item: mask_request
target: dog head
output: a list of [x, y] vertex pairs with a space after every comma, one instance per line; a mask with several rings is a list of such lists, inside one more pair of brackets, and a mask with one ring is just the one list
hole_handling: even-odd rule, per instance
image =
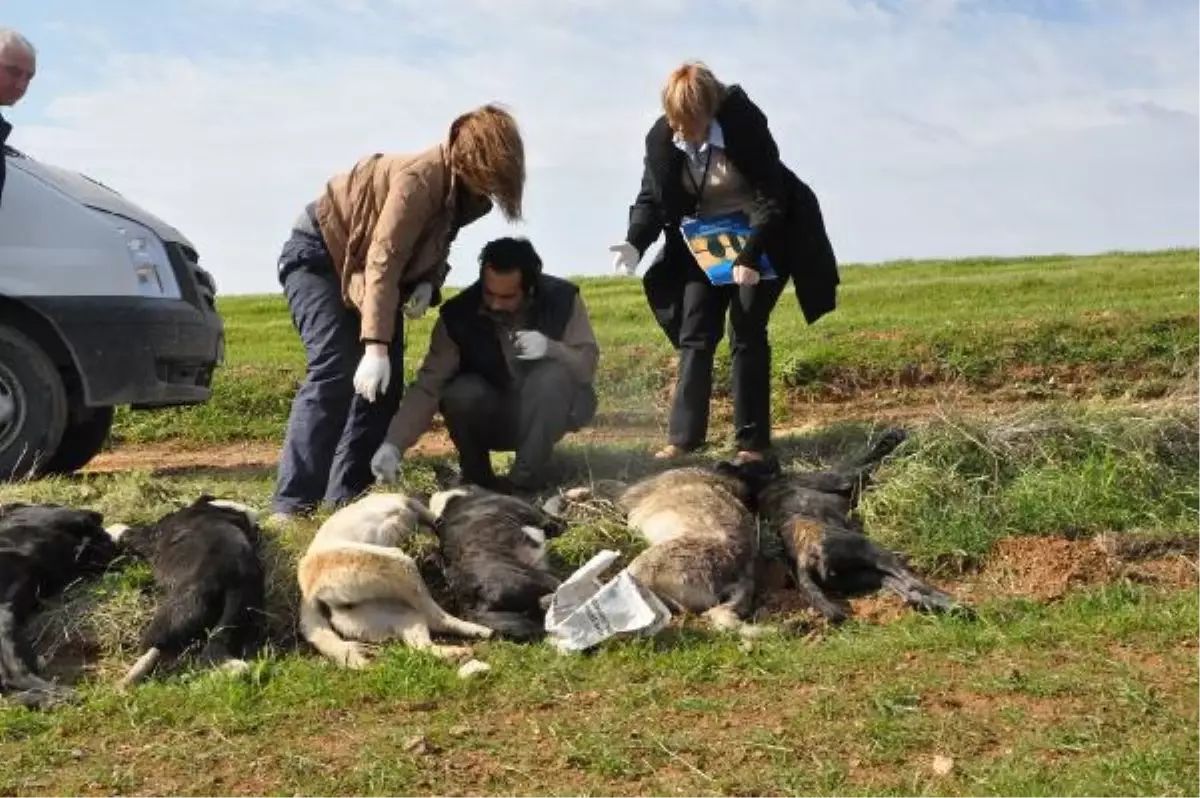
[[76, 566], [86, 573], [97, 573], [105, 570], [118, 554], [118, 549], [103, 525], [103, 514], [92, 510], [73, 508], [59, 504], [31, 505], [30, 504], [11, 505], [3, 520], [5, 526], [11, 524], [18, 528], [25, 526], [29, 528], [52, 530], [57, 534], [72, 541], [73, 559]]
[[782, 468], [777, 458], [769, 457], [762, 460], [739, 462], [723, 460], [716, 463], [714, 468], [717, 473], [730, 479], [740, 487], [740, 497], [752, 511], [756, 510], [758, 498], [764, 489], [782, 475]]

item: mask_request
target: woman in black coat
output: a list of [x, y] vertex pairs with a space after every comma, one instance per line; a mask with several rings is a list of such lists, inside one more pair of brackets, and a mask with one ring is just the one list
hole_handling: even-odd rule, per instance
[[[739, 85], [725, 86], [700, 62], [689, 62], [672, 72], [661, 94], [664, 112], [647, 134], [642, 186], [631, 209], [626, 241], [612, 247], [615, 269], [632, 275], [646, 250], [664, 233], [666, 243], [644, 276], [644, 290], [657, 321], [678, 352], [679, 365], [666, 446], [655, 455], [665, 460], [696, 450], [706, 443], [714, 354], [729, 314], [737, 461], [762, 459], [771, 447], [769, 316], [790, 278], [806, 321], [811, 324], [836, 307], [837, 267], [815, 194], [781, 162], [765, 116]], [[679, 225], [690, 219], [708, 220], [728, 214], [741, 215], [741, 233], [695, 238], [690, 247]], [[724, 280], [711, 281], [700, 261], [710, 267], [724, 244], [737, 255]]]

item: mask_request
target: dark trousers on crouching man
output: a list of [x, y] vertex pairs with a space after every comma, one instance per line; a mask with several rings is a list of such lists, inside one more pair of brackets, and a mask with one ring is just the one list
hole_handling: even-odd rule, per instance
[[373, 481], [369, 460], [382, 441], [403, 392], [403, 324], [397, 324], [390, 351], [392, 377], [387, 391], [371, 403], [354, 392], [353, 375], [365, 348], [360, 341], [361, 319], [355, 310], [344, 305], [340, 282], [310, 207], [297, 221], [280, 258], [279, 275], [294, 323], [304, 347], [307, 365], [305, 376], [293, 400], [279, 466], [272, 512], [292, 514], [312, 511], [324, 500], [336, 507], [352, 501], [368, 489]]
[[487, 487], [498, 483], [490, 462], [491, 451], [515, 451], [515, 457], [507, 479], [516, 490], [535, 490], [543, 486], [554, 447], [567, 433], [578, 430], [593, 419], [597, 408], [597, 398], [592, 385], [579, 385], [564, 364], [551, 359], [517, 364], [513, 381], [506, 390], [500, 391], [479, 374], [461, 373], [448, 382], [443, 390], [439, 408], [450, 436], [458, 451], [463, 480]]

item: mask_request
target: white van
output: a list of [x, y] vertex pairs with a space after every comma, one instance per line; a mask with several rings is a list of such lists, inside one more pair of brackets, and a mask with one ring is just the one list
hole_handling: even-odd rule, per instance
[[142, 409], [202, 403], [209, 399], [214, 370], [224, 359], [224, 328], [214, 303], [216, 288], [211, 275], [199, 266], [196, 250], [182, 233], [110, 189], [82, 175], [43, 163], [5, 146], [6, 177], [0, 201], [0, 481], [50, 473], [69, 473], [83, 466], [101, 449], [109, 434], [116, 405]]

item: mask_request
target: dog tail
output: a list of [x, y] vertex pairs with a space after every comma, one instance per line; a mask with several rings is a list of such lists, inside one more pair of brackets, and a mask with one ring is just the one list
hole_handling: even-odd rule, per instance
[[842, 462], [829, 471], [805, 473], [800, 471], [788, 477], [793, 484], [822, 492], [843, 495], [855, 506], [862, 492], [870, 483], [871, 478], [883, 459], [903, 443], [907, 436], [906, 431], [901, 428], [889, 428], [868, 450]]
[[840, 464], [836, 469], [840, 473], [859, 483], [863, 482], [871, 476], [885, 458], [901, 445], [907, 438], [907, 433], [903, 428], [888, 428], [866, 451]]
[[518, 642], [526, 642], [540, 639], [545, 633], [543, 623], [531, 615], [510, 611], [477, 610], [466, 613], [466, 619], [489, 628], [499, 637]]

